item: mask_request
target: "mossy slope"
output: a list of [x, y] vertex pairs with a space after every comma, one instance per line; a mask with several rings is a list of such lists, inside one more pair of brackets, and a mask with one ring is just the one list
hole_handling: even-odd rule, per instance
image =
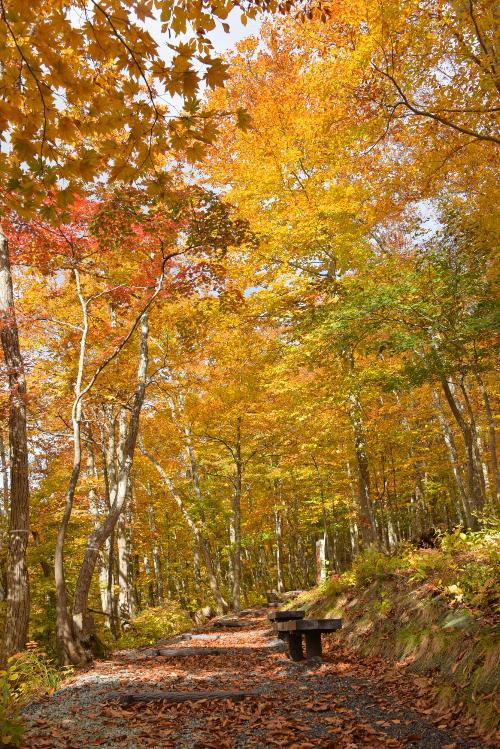
[[340, 636], [352, 647], [364, 655], [378, 655], [415, 673], [431, 677], [436, 703], [443, 707], [458, 706], [483, 731], [490, 732], [497, 728], [500, 663], [500, 614], [499, 535], [492, 532], [469, 534], [458, 532], [442, 538], [439, 548], [431, 549], [406, 548], [391, 556], [372, 551], [359, 556], [352, 569], [340, 576], [333, 576], [322, 585], [301, 595], [292, 605], [305, 608], [311, 617], [342, 617], [344, 625]]

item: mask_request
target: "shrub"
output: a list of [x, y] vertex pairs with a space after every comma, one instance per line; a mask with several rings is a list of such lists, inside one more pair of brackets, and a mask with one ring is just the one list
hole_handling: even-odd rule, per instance
[[16, 654], [8, 659], [6, 669], [0, 672], [0, 743], [5, 746], [18, 746], [21, 742], [23, 734], [23, 727], [20, 715], [21, 708], [30, 701], [45, 694], [53, 692], [57, 687], [64, 676], [71, 672], [71, 668], [58, 669], [47, 655], [38, 646], [36, 642], [29, 642], [27, 650]]
[[132, 620], [130, 630], [122, 635], [114, 647], [135, 647], [153, 644], [159, 640], [172, 636], [188, 629], [193, 625], [189, 616], [176, 601], [167, 601], [163, 606], [147, 608]]
[[395, 575], [401, 566], [402, 560], [398, 557], [392, 557], [384, 553], [374, 550], [367, 550], [356, 558], [352, 567], [352, 573], [356, 584], [362, 588], [374, 582], [389, 578]]
[[7, 747], [16, 747], [20, 745], [24, 734], [24, 729], [20, 717], [20, 708], [12, 702], [11, 694], [9, 684], [5, 677], [6, 671], [0, 671], [0, 745]]

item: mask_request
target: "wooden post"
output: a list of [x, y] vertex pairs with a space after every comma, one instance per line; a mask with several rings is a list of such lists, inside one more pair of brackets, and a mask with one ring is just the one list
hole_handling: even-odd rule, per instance
[[302, 644], [302, 634], [299, 632], [288, 632], [289, 651], [290, 657], [293, 661], [300, 661], [304, 659]]
[[305, 631], [306, 649], [306, 657], [307, 659], [315, 657], [322, 657], [321, 633], [317, 631]]

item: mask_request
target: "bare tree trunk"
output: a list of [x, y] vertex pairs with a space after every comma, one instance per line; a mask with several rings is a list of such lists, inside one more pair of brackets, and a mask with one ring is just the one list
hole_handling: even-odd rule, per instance
[[241, 451], [241, 417], [238, 417], [236, 423], [235, 448], [234, 452], [235, 472], [233, 483], [233, 489], [231, 505], [231, 515], [230, 534], [232, 565], [232, 604], [234, 611], [238, 612], [240, 608], [241, 566], [241, 509], [242, 475], [243, 467]]
[[210, 547], [200, 527], [201, 521], [197, 523], [192, 517], [179, 493], [176, 491], [175, 486], [172, 480], [155, 456], [148, 452], [141, 443], [140, 448], [145, 457], [149, 459], [155, 467], [162, 478], [163, 482], [167, 486], [193, 536], [193, 539], [198, 545], [202, 554], [209, 582], [210, 588], [216, 602], [216, 606], [219, 613], [225, 613], [228, 609], [228, 605], [220, 592], [214, 568]]
[[[442, 379], [442, 385], [447, 401], [460, 429], [462, 433], [466, 451], [467, 476], [468, 482], [468, 492], [475, 509], [481, 509], [484, 504], [484, 496], [480, 472], [480, 466], [477, 465], [477, 446], [475, 443], [475, 434], [473, 429], [466, 419], [462, 405], [455, 396], [454, 388], [453, 384], [446, 379]], [[478, 521], [472, 516], [473, 523], [471, 527], [474, 529], [478, 529]]]
[[455, 442], [453, 432], [445, 414], [441, 400], [437, 391], [433, 390], [432, 395], [438, 418], [442, 432], [444, 441], [446, 445], [453, 474], [463, 510], [466, 522], [469, 528], [473, 528], [475, 523], [471, 509], [470, 500], [465, 488], [460, 470], [460, 466]]
[[[102, 610], [106, 617], [104, 625], [106, 628], [111, 629], [112, 610], [112, 603], [108, 584], [109, 544], [107, 543], [101, 555], [99, 567], [99, 588]], [[96, 465], [90, 428], [85, 429], [85, 439], [87, 458], [87, 478], [94, 479], [97, 483], [98, 477], [98, 471]], [[95, 488], [92, 484], [89, 490], [89, 508], [91, 513], [94, 517], [94, 527], [99, 526], [100, 517], [103, 507], [99, 499]], [[107, 479], [105, 478], [105, 502], [104, 507], [109, 509], [109, 496], [108, 491], [109, 487]], [[105, 477], [107, 477], [107, 470], [104, 464], [104, 471]]]
[[93, 573], [99, 557], [100, 550], [113, 531], [122, 512], [126, 501], [138, 432], [140, 415], [145, 395], [148, 358], [148, 313], [143, 311], [140, 321], [140, 346], [136, 388], [131, 403], [128, 424], [124, 412], [120, 420], [117, 451], [118, 457], [118, 466], [116, 492], [109, 513], [100, 526], [90, 535], [76, 584], [73, 599], [72, 611], [74, 638], [78, 645], [86, 651], [90, 658], [89, 647], [92, 636], [91, 618], [88, 611], [88, 599]]
[[473, 447], [474, 465], [479, 481], [481, 496], [481, 503], [480, 507], [482, 507], [486, 501], [487, 491], [487, 485], [488, 481], [487, 472], [485, 478], [484, 463], [482, 456], [482, 446], [479, 431], [476, 420], [476, 415], [470, 397], [470, 393], [464, 378], [462, 377], [460, 380], [459, 386], [462, 393], [465, 405], [465, 409], [469, 416], [469, 425], [472, 437]]
[[334, 560], [335, 553], [334, 550], [335, 544], [328, 520], [328, 515], [327, 511], [323, 477], [315, 456], [313, 456], [312, 459], [318, 480], [322, 513], [323, 529], [324, 539], [326, 543], [326, 560], [329, 567]]
[[6, 457], [5, 444], [3, 436], [3, 430], [0, 428], [0, 472], [2, 479], [2, 511], [5, 517], [8, 517], [9, 513], [9, 491], [8, 468], [7, 458]]
[[495, 491], [497, 502], [500, 502], [500, 475], [498, 465], [496, 443], [496, 436], [495, 423], [488, 392], [478, 371], [476, 371], [476, 377], [483, 400], [488, 423], [489, 441], [489, 447], [491, 467], [493, 477], [495, 486]]
[[129, 621], [131, 617], [130, 592], [130, 578], [129, 561], [126, 513], [126, 505], [118, 518], [116, 526], [117, 552], [118, 578], [118, 607], [121, 621]]
[[414, 463], [415, 473], [415, 481], [413, 497], [415, 508], [415, 523], [416, 527], [415, 532], [416, 538], [420, 537], [422, 533], [425, 529], [427, 512], [424, 500], [424, 496], [422, 474], [422, 463], [417, 459]]
[[[351, 552], [351, 557], [354, 558], [359, 552], [360, 545], [359, 542], [359, 532], [358, 525], [355, 518], [350, 518], [349, 523], [349, 529]], [[349, 461], [346, 461], [346, 471], [352, 499], [353, 508], [357, 508], [357, 497], [353, 479], [351, 465]]]
[[131, 523], [131, 513], [133, 493], [131, 479], [128, 480], [127, 495], [124, 508], [118, 519], [116, 527], [117, 549], [118, 589], [118, 607], [122, 621], [129, 621], [135, 615], [134, 608], [132, 576], [133, 572], [132, 561], [132, 540], [130, 531]]
[[148, 511], [150, 529], [152, 541], [152, 554], [153, 566], [155, 577], [157, 598], [160, 605], [164, 604], [163, 571], [163, 567], [158, 538], [154, 508], [152, 504], [151, 504]]
[[283, 571], [282, 560], [282, 517], [280, 511], [277, 507], [274, 507], [275, 532], [276, 540], [276, 563], [277, 585], [277, 591], [281, 593], [284, 589]]
[[[119, 623], [117, 602], [114, 593], [115, 555], [115, 531], [114, 528], [101, 550], [99, 574], [101, 583], [101, 596], [103, 611], [108, 613], [110, 630], [114, 638], [118, 640], [119, 632]], [[108, 514], [116, 494], [116, 416], [113, 412], [112, 408], [106, 405], [102, 409], [108, 420], [108, 435], [106, 440], [105, 429], [101, 426], [101, 435], [103, 472], [105, 491], [105, 510]]]
[[354, 434], [354, 442], [358, 473], [358, 525], [363, 547], [369, 547], [375, 542], [377, 531], [373, 514], [370, 487], [370, 481], [369, 464], [361, 406], [357, 394], [349, 393], [349, 412]]
[[27, 436], [26, 383], [23, 360], [21, 354], [17, 322], [15, 312], [13, 287], [8, 245], [7, 240], [0, 227], [0, 337], [9, 383], [9, 437], [10, 459], [10, 503], [9, 538], [7, 556], [7, 595], [4, 634], [4, 657], [8, 657], [25, 648], [28, 630], [30, 602], [28, 572], [26, 557], [29, 528], [29, 474]]
[[68, 612], [67, 592], [64, 568], [64, 546], [67, 529], [72, 511], [75, 493], [80, 474], [82, 457], [81, 440], [82, 388], [88, 330], [88, 314], [87, 303], [82, 294], [79, 272], [75, 268], [73, 272], [78, 296], [82, 311], [82, 320], [83, 324], [81, 333], [77, 374], [74, 389], [75, 397], [72, 408], [73, 450], [73, 465], [66, 496], [66, 501], [56, 540], [54, 567], [56, 594], [56, 627], [57, 649], [59, 661], [63, 664], [79, 664], [86, 661], [85, 653], [74, 640], [70, 618]]
[[198, 542], [194, 537], [193, 539], [192, 551], [193, 555], [193, 568], [194, 578], [195, 584], [198, 589], [201, 584], [200, 556], [200, 551]]
[[112, 630], [112, 600], [110, 594], [108, 583], [109, 579], [110, 549], [111, 538], [104, 545], [101, 554], [99, 565], [99, 588], [102, 610], [106, 617], [104, 626], [108, 629]]
[[149, 560], [148, 554], [146, 552], [143, 556], [143, 561], [147, 584], [148, 596], [148, 607], [155, 607], [155, 601], [154, 588], [152, 576], [151, 566]]
[[[361, 404], [357, 393], [351, 390], [348, 395], [348, 411], [354, 435], [354, 443], [358, 476], [358, 527], [362, 546], [366, 548], [374, 544], [376, 540], [377, 530], [372, 504], [370, 485], [369, 461], [366, 442], [366, 437]], [[344, 351], [343, 356], [352, 377], [355, 369], [355, 363], [352, 351]]]

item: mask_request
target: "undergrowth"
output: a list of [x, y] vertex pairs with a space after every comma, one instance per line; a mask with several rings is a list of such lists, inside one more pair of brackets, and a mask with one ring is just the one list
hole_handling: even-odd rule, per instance
[[423, 549], [407, 546], [390, 555], [374, 550], [368, 551], [358, 557], [350, 570], [339, 576], [333, 576], [323, 584], [294, 600], [293, 606], [306, 608], [309, 616], [343, 617], [342, 638], [364, 655], [376, 654], [403, 666], [412, 672], [432, 677], [436, 702], [444, 707], [460, 705], [482, 731], [494, 731], [499, 720], [494, 698], [498, 697], [498, 675], [500, 671], [500, 596], [499, 533], [491, 529], [476, 533], [464, 533], [459, 530], [441, 537], [438, 548]]
[[25, 651], [16, 654], [8, 659], [6, 668], [0, 671], [0, 744], [5, 747], [15, 747], [20, 745], [23, 737], [24, 730], [21, 718], [21, 710], [28, 702], [55, 691], [60, 683], [72, 669], [68, 668], [58, 668], [40, 647], [34, 642], [30, 642]]
[[144, 610], [131, 620], [128, 630], [123, 632], [118, 640], [112, 640], [109, 630], [104, 632], [103, 637], [106, 645], [111, 649], [119, 648], [119, 649], [139, 647], [154, 644], [159, 640], [168, 638], [185, 631], [193, 627], [193, 623], [187, 612], [176, 602], [171, 600], [158, 607], [151, 607]]

